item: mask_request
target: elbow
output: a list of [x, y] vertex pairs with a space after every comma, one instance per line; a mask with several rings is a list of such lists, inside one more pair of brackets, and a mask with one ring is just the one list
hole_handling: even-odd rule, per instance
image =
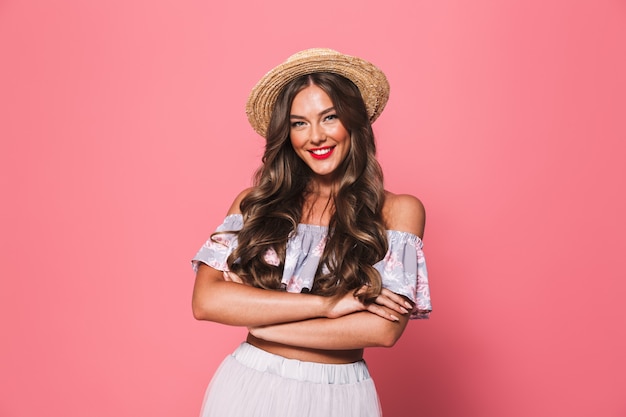
[[194, 319], [199, 320], [204, 320], [204, 317], [203, 312], [199, 309], [195, 307], [192, 307], [192, 312]]
[[192, 302], [192, 311], [193, 317], [197, 320], [209, 320], [209, 314], [206, 308], [202, 303], [195, 299], [193, 299]]
[[194, 319], [199, 320], [204, 320], [204, 314], [203, 310], [197, 307], [196, 305], [192, 304], [192, 312]]
[[404, 330], [406, 323], [400, 322], [391, 322], [385, 324], [379, 333], [376, 342], [376, 346], [381, 347], [389, 348], [393, 347], [400, 338]]
[[399, 339], [400, 338], [400, 334], [396, 334], [396, 332], [385, 332], [385, 334], [380, 337], [378, 345], [380, 347], [390, 348], [394, 346]]

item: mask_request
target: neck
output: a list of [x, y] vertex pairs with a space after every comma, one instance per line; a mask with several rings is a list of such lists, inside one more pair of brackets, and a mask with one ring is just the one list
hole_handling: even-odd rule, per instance
[[306, 190], [306, 199], [310, 195], [318, 196], [316, 197], [321, 198], [330, 198], [335, 195], [338, 187], [336, 181], [327, 181], [324, 179], [319, 179], [315, 178], [310, 180]]
[[333, 187], [314, 187], [305, 193], [301, 223], [312, 224], [327, 226], [334, 211], [334, 203], [333, 196], [335, 195]]

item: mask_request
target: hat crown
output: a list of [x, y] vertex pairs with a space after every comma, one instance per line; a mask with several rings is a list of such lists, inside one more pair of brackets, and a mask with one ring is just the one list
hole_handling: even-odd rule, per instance
[[296, 53], [292, 55], [288, 58], [286, 62], [291, 62], [296, 61], [300, 59], [307, 58], [313, 56], [329, 56], [333, 55], [337, 56], [341, 56], [342, 54], [332, 49], [328, 48], [310, 48]]
[[360, 91], [371, 123], [376, 120], [384, 108], [389, 96], [389, 84], [383, 72], [372, 64], [360, 58], [344, 54], [329, 48], [310, 48], [291, 55], [286, 61], [269, 71], [253, 88], [246, 104], [246, 113], [251, 126], [262, 136], [266, 137], [267, 131], [275, 104], [281, 91], [288, 83], [297, 78], [309, 74], [323, 72], [335, 73], [344, 77], [353, 82]]

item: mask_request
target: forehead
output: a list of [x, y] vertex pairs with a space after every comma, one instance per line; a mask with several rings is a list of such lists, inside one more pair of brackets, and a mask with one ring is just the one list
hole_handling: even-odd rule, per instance
[[333, 107], [333, 102], [327, 93], [317, 85], [309, 85], [298, 92], [295, 96], [292, 103], [292, 112], [296, 109], [300, 109], [304, 110], [309, 109], [319, 109], [323, 110], [328, 108]]

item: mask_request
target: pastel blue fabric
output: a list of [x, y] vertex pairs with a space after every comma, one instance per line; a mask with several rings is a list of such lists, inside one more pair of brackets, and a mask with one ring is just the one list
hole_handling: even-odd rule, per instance
[[[388, 248], [386, 256], [374, 265], [380, 274], [383, 286], [393, 292], [406, 297], [415, 304], [410, 316], [413, 319], [424, 319], [429, 317], [431, 306], [427, 269], [423, 251], [423, 242], [418, 236], [404, 231], [387, 230]], [[299, 224], [296, 231], [288, 240], [282, 278], [282, 287], [289, 292], [308, 292], [312, 286], [328, 236], [328, 227], [306, 224]], [[221, 225], [217, 227], [215, 235], [207, 240], [194, 257], [191, 263], [196, 271], [200, 261], [225, 273], [229, 272], [227, 258], [237, 246], [237, 233], [243, 226], [242, 214], [231, 214], [226, 217]], [[281, 263], [274, 250], [268, 250], [265, 255], [265, 260], [269, 263], [277, 266]]]

